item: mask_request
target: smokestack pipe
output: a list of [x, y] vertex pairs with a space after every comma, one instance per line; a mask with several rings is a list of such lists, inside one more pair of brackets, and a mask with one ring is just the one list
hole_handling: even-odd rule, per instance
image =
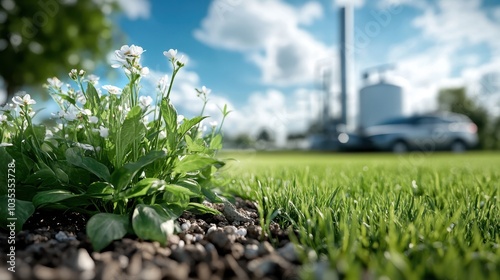
[[352, 62], [353, 40], [353, 7], [347, 3], [346, 6], [340, 8], [340, 24], [341, 28], [340, 33], [340, 71], [341, 93], [341, 123], [347, 125], [348, 121], [348, 101], [349, 93], [351, 90], [351, 80]]

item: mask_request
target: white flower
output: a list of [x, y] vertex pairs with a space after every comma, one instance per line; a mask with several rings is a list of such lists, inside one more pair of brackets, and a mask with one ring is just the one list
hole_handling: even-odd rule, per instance
[[4, 111], [8, 111], [15, 110], [17, 107], [18, 106], [14, 103], [8, 103], [4, 105], [1, 110]]
[[13, 144], [11, 143], [6, 143], [2, 142], [1, 144], [0, 142], [0, 147], [4, 147], [13, 146]]
[[119, 95], [120, 94], [122, 90], [119, 88], [115, 86], [111, 85], [105, 85], [101, 87], [106, 90], [111, 94], [115, 95]]
[[96, 131], [98, 131], [101, 137], [106, 138], [109, 136], [109, 129], [102, 126], [101, 125], [99, 129], [96, 129]]
[[98, 123], [99, 119], [95, 116], [89, 116], [89, 123], [93, 123], [94, 124]]
[[91, 151], [95, 151], [96, 150], [92, 145], [80, 143], [76, 142], [78, 143], [75, 143], [75, 146], [79, 147], [85, 150]]
[[[72, 69], [68, 74], [71, 79], [76, 80], [77, 78], [77, 71], [76, 69]], [[50, 85], [50, 82], [49, 83]]]
[[139, 58], [142, 53], [144, 52], [143, 48], [139, 46], [131, 45], [130, 47], [127, 45], [123, 45], [120, 49], [115, 51], [116, 63], [110, 65], [114, 68], [118, 68], [122, 66], [129, 66], [131, 60], [135, 58]]
[[177, 53], [177, 49], [169, 49], [168, 51], [164, 51], [163, 53], [167, 58], [171, 60], [175, 60], [176, 58]]
[[140, 96], [139, 99], [140, 104], [143, 108], [147, 107], [152, 103], [153, 99], [149, 96]]
[[168, 75], [165, 75], [159, 79], [158, 86], [159, 91], [163, 93], [166, 92], [167, 89], [169, 85], [168, 82]]
[[16, 104], [20, 106], [22, 106], [36, 104], [36, 101], [32, 99], [31, 98], [29, 94], [25, 94], [22, 98], [20, 96], [16, 96], [12, 98], [12, 101]]
[[[47, 81], [50, 86], [54, 88], [59, 89], [62, 87], [63, 83], [64, 82], [62, 82], [56, 77], [52, 77], [54, 78], [48, 78]], [[75, 70], [75, 74], [76, 73], [76, 69], [72, 69]], [[71, 75], [71, 72], [70, 73]]]
[[7, 116], [3, 114], [0, 114], [0, 123], [7, 122]]
[[50, 138], [53, 137], [53, 132], [51, 130], [47, 129], [46, 130], [46, 138]]
[[76, 98], [78, 102], [79, 101], [82, 105], [85, 105], [87, 100], [86, 101], [86, 97], [84, 95], [81, 91], [78, 91], [77, 94]]
[[127, 45], [123, 45], [120, 50], [124, 56], [125, 55], [127, 57], [139, 57], [144, 51], [142, 47], [133, 45], [132, 44], [129, 48]]
[[209, 95], [211, 93], [211, 89], [207, 88], [206, 86], [202, 86], [201, 92], [205, 95]]
[[88, 82], [89, 82], [95, 86], [96, 85], [97, 85], [100, 78], [100, 77], [97, 76], [93, 74], [92, 74], [88, 76], [87, 77]]
[[86, 109], [82, 110], [82, 112], [83, 115], [91, 116], [92, 114], [91, 110], [89, 109]]
[[82, 76], [82, 78], [85, 74], [85, 70], [80, 70], [79, 72], [79, 76]]
[[159, 136], [158, 134], [158, 139], [160, 139], [161, 140], [166, 138], [166, 134], [165, 131], [160, 131]]
[[218, 123], [217, 121], [213, 121], [209, 123], [211, 127], [215, 127], [219, 124]]
[[184, 55], [180, 55], [182, 56], [179, 58], [177, 58], [177, 53], [178, 53], [177, 49], [169, 49], [168, 51], [164, 51], [163, 53], [167, 58], [178, 66], [182, 66], [185, 65], [184, 59]]
[[59, 114], [59, 116], [67, 120], [68, 121], [75, 121], [73, 120], [77, 119], [77, 115], [73, 112], [68, 112], [60, 111]]
[[145, 76], [149, 74], [150, 71], [148, 67], [143, 67], [140, 72], [141, 76]]

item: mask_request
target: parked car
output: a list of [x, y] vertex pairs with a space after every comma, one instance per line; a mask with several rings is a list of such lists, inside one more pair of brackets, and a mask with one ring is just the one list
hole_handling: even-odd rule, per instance
[[438, 113], [391, 119], [374, 126], [369, 127], [364, 130], [364, 136], [368, 144], [376, 149], [390, 151], [397, 153], [402, 153], [411, 150], [423, 150], [427, 151], [442, 150], [450, 150], [454, 152], [463, 152], [477, 145], [478, 141], [477, 131], [477, 127], [466, 115], [444, 112]]

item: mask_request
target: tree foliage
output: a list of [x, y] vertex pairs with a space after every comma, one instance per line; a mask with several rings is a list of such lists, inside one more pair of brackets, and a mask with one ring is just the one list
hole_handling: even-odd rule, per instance
[[[4, 0], [0, 6], [0, 75], [4, 80], [9, 99], [22, 86], [38, 86], [49, 77], [56, 76], [72, 68], [83, 68], [91, 70], [96, 66], [92, 61], [99, 61], [111, 47], [113, 35], [112, 29], [113, 25], [110, 19], [106, 16], [105, 7], [93, 1], [74, 1], [52, 0], [22, 1]], [[115, 7], [107, 6], [110, 11]]]
[[461, 87], [457, 88], [447, 88], [439, 90], [438, 101], [439, 110], [460, 113], [466, 115], [478, 126], [479, 148], [484, 149], [498, 148], [500, 145], [498, 145], [499, 136], [493, 128], [500, 125], [500, 119], [497, 120], [489, 118], [487, 110], [474, 101], [474, 100], [467, 96], [465, 87]]

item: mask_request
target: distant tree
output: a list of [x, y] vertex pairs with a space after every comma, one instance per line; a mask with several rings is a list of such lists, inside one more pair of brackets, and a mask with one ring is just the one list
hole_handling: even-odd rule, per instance
[[84, 68], [89, 71], [96, 66], [94, 62], [103, 58], [110, 49], [113, 37], [113, 25], [105, 12], [110, 12], [118, 7], [107, 4], [95, 4], [99, 1], [57, 0], [46, 0], [26, 1], [2, 0], [0, 6], [0, 75], [4, 81], [8, 96], [8, 101], [22, 86], [40, 86], [49, 77], [68, 72], [71, 68]]
[[494, 149], [499, 150], [500, 148], [500, 117], [497, 117], [497, 118], [490, 120], [489, 124], [487, 128], [487, 133], [488, 137], [485, 140], [485, 147], [489, 149]]
[[247, 134], [239, 134], [234, 138], [234, 142], [238, 148], [250, 148], [254, 146], [255, 145], [255, 141]]
[[488, 124], [488, 113], [486, 109], [482, 107], [467, 96], [465, 87], [461, 87], [457, 88], [448, 88], [440, 90], [438, 96], [438, 105], [440, 110], [460, 113], [466, 115], [478, 126], [479, 148], [489, 148], [488, 145], [489, 140], [492, 136]]
[[267, 129], [262, 129], [257, 135], [256, 140], [259, 141], [269, 142], [273, 140], [271, 135], [268, 131]]

